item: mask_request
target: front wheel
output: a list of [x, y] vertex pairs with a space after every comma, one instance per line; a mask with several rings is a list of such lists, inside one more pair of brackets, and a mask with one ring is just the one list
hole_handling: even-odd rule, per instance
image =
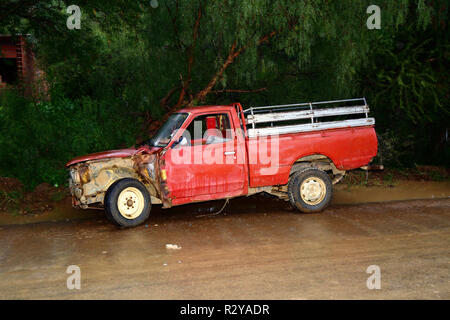
[[291, 205], [296, 209], [303, 212], [318, 212], [323, 210], [329, 203], [332, 197], [332, 182], [329, 176], [326, 172], [317, 169], [311, 168], [292, 174], [289, 180], [288, 187], [288, 194]]
[[118, 225], [125, 227], [134, 227], [144, 222], [149, 216], [151, 208], [151, 204], [149, 192], [143, 184], [137, 180], [128, 178], [118, 181], [109, 188], [105, 200], [105, 212], [108, 219]]

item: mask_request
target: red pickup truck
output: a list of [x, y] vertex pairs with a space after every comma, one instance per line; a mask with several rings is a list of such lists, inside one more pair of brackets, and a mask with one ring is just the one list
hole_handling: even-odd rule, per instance
[[320, 102], [258, 107], [243, 109], [239, 103], [223, 106], [207, 106], [187, 108], [172, 114], [152, 138], [131, 148], [101, 152], [75, 158], [67, 163], [70, 176], [69, 182], [74, 206], [84, 208], [104, 208], [108, 219], [121, 226], [130, 227], [143, 223], [149, 216], [152, 204], [162, 204], [163, 208], [195, 202], [246, 196], [260, 192], [267, 192], [289, 201], [293, 207], [302, 212], [317, 212], [323, 210], [329, 203], [332, 197], [332, 185], [341, 179], [346, 171], [367, 165], [377, 153], [377, 140], [374, 127], [375, 119], [368, 116], [369, 108], [363, 98]]

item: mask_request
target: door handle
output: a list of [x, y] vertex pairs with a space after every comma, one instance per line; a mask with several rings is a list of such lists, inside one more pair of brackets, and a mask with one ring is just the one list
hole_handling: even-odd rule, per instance
[[233, 151], [228, 151], [223, 153], [225, 154], [223, 155], [233, 155], [237, 152]]

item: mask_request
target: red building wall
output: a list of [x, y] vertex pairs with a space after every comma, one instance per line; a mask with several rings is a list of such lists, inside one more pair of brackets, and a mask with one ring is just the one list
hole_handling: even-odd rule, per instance
[[[29, 95], [33, 94], [33, 88], [37, 78], [38, 71], [36, 67], [35, 58], [31, 46], [26, 43], [26, 35], [18, 35], [14, 36], [8, 35], [0, 35], [0, 64], [3, 59], [8, 59], [8, 64], [12, 65], [16, 64], [14, 68], [3, 69], [3, 75], [0, 73], [3, 79], [0, 82], [0, 89], [5, 87], [9, 84], [13, 85], [17, 85], [23, 88], [25, 93]], [[7, 79], [15, 79], [14, 83], [8, 83]], [[9, 74], [14, 71], [16, 75]]]

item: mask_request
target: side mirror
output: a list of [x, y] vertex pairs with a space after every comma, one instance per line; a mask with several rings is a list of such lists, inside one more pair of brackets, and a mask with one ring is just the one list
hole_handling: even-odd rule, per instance
[[186, 137], [185, 136], [181, 136], [173, 145], [173, 147], [183, 146], [187, 146], [188, 145], [188, 141]]
[[180, 146], [184, 146], [188, 145], [188, 142], [186, 137], [185, 136], [181, 136], [178, 141], [178, 143]]

